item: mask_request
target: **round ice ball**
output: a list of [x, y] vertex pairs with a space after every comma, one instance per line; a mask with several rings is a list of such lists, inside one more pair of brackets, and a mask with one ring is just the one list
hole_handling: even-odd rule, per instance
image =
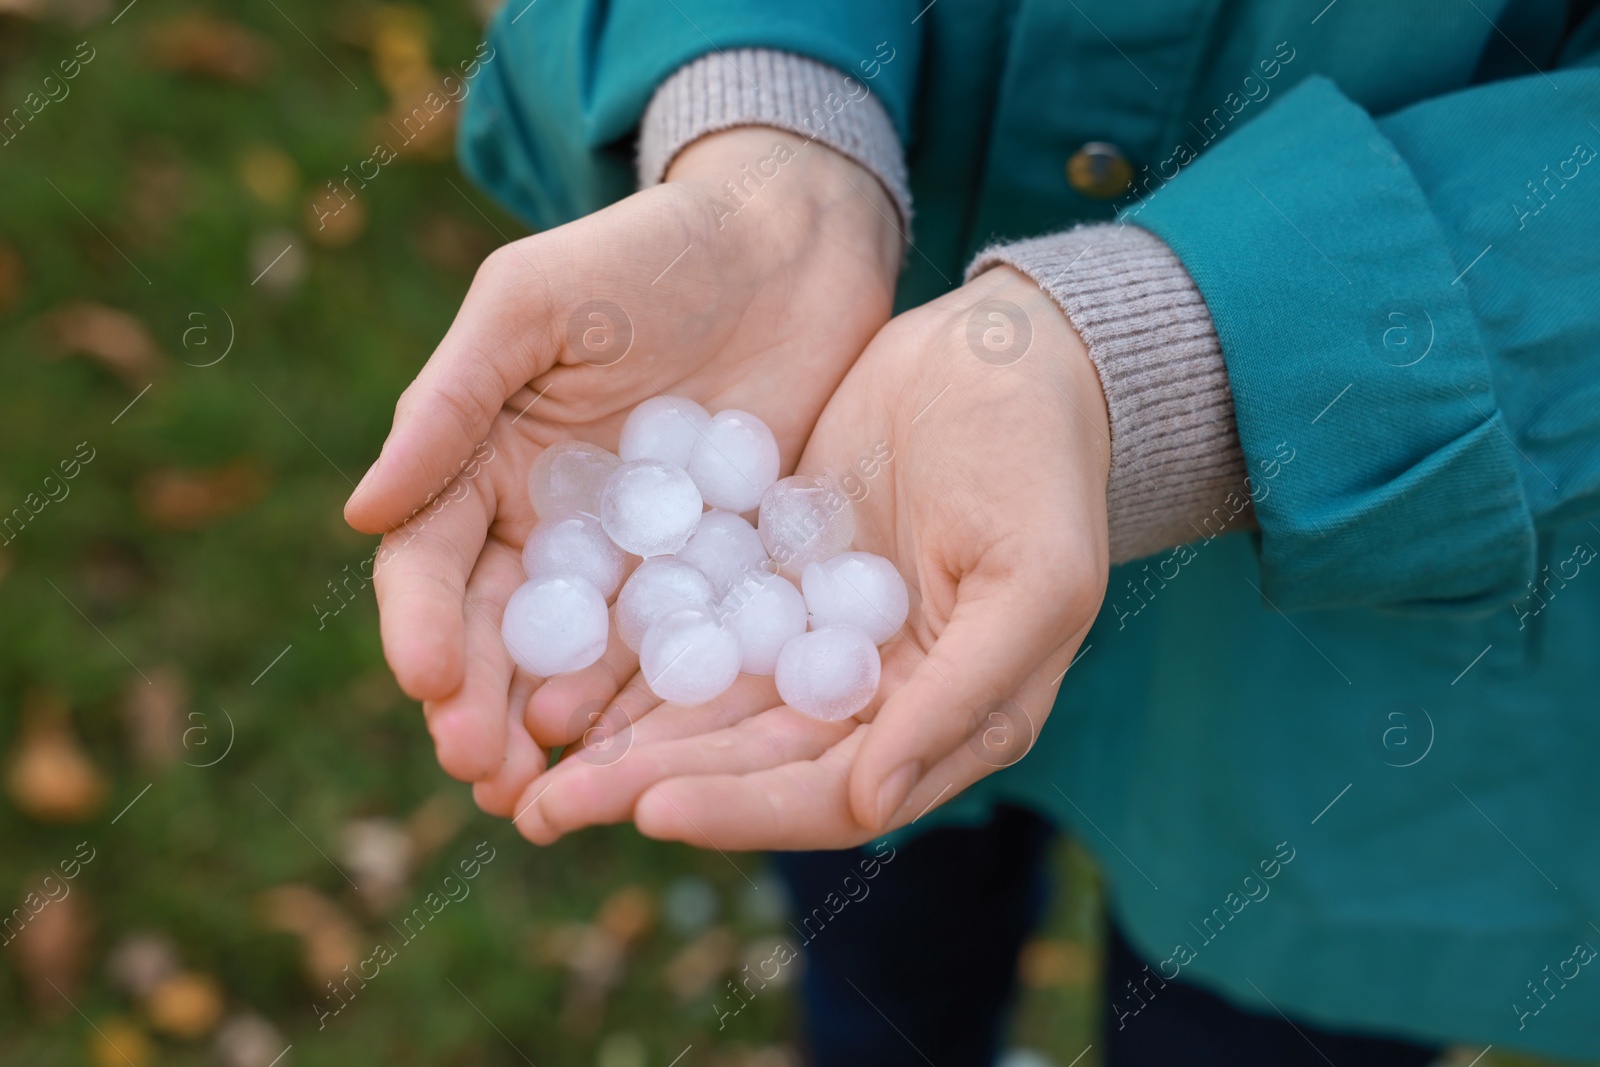
[[779, 576], [766, 574], [761, 581], [737, 585], [719, 604], [718, 612], [724, 624], [732, 629], [738, 640], [741, 653], [741, 671], [748, 674], [770, 676], [774, 673], [780, 651], [789, 640], [805, 632], [807, 624], [807, 611], [803, 596], [791, 582]]
[[606, 535], [599, 520], [591, 515], [569, 510], [557, 513], [536, 525], [525, 542], [522, 555], [524, 573], [528, 579], [557, 576], [574, 576], [586, 579], [607, 599], [615, 595], [622, 582], [626, 564], [625, 554]]
[[759, 514], [759, 533], [764, 549], [786, 577], [797, 580], [809, 564], [822, 561], [849, 549], [855, 533], [855, 518], [851, 501], [832, 480], [806, 475], [796, 475], [776, 481], [762, 497]]
[[647, 630], [661, 617], [684, 607], [710, 607], [716, 602], [716, 593], [710, 581], [695, 567], [671, 556], [645, 560], [630, 576], [616, 599], [615, 616], [619, 634], [628, 648], [638, 653]]
[[572, 510], [598, 516], [602, 490], [608, 478], [621, 462], [618, 457], [598, 446], [583, 441], [563, 441], [546, 448], [530, 467], [528, 481], [530, 499], [537, 514], [542, 518], [550, 517], [563, 510]]
[[838, 625], [851, 626], [863, 631], [878, 645], [886, 642], [897, 633], [909, 614], [909, 596], [905, 582], [891, 561], [881, 556], [863, 552], [845, 552], [806, 567], [802, 579], [802, 588], [813, 626], [817, 628]]
[[685, 546], [696, 529], [703, 510], [701, 495], [694, 482], [684, 470], [656, 460], [637, 460], [620, 464], [606, 481], [600, 504], [600, 518], [605, 532], [617, 546], [628, 552], [645, 557], [673, 554]]
[[513, 593], [506, 606], [501, 625], [502, 637], [514, 662], [528, 672], [543, 677], [578, 670], [597, 661], [606, 649], [609, 627], [606, 600], [592, 583], [580, 577], [556, 576], [526, 582]]
[[669, 613], [657, 620], [647, 631], [640, 647], [640, 665], [650, 689], [663, 700], [681, 704], [701, 704], [725, 692], [738, 676], [741, 657], [738, 641], [732, 630], [720, 625], [711, 608], [687, 607]]
[[792, 638], [782, 648], [776, 661], [775, 682], [779, 696], [792, 708], [814, 718], [831, 721], [850, 717], [866, 707], [878, 687], [881, 669], [879, 653], [872, 640], [865, 632], [850, 626], [827, 626]]
[[767, 553], [755, 528], [739, 515], [727, 511], [713, 510], [703, 515], [690, 541], [677, 554], [677, 558], [696, 567], [709, 579], [720, 597], [737, 585], [749, 581], [759, 581], [769, 574]]
[[706, 502], [713, 507], [739, 513], [755, 509], [769, 486], [777, 479], [779, 467], [778, 447], [771, 431], [761, 419], [742, 410], [730, 409], [716, 414], [693, 445], [688, 469]]
[[687, 398], [661, 395], [642, 401], [629, 415], [622, 428], [618, 451], [622, 460], [653, 459], [687, 470], [693, 446], [711, 422], [711, 417], [701, 405]]

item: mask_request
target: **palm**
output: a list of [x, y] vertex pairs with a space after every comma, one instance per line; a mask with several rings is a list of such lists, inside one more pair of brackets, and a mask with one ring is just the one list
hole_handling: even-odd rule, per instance
[[[518, 828], [538, 841], [585, 823], [635, 817], [646, 833], [722, 848], [841, 847], [865, 840], [883, 825], [899, 825], [1023, 754], [1049, 711], [1060, 678], [1095, 613], [1105, 584], [1104, 411], [1069, 354], [1050, 347], [1076, 340], [1050, 307], [1035, 302], [1026, 313], [1039, 321], [1038, 350], [1006, 367], [976, 358], [966, 343], [965, 322], [989, 290], [977, 284], [894, 321], [879, 334], [829, 403], [799, 465], [804, 472], [856, 472], [861, 457], [892, 448], [894, 458], [872, 480], [856, 483], [857, 548], [895, 559], [912, 590], [913, 614], [899, 637], [885, 647], [878, 703], [856, 721], [819, 723], [780, 705], [770, 685], [752, 681], [707, 708], [660, 707], [626, 731], [626, 758], [565, 763], [531, 785], [525, 803], [537, 802]], [[880, 788], [906, 763], [917, 768], [880, 810]]]
[[[497, 635], [503, 604], [521, 580], [520, 547], [536, 519], [525, 490], [528, 469], [545, 446], [575, 437], [613, 448], [627, 410], [661, 392], [688, 396], [713, 409], [738, 407], [758, 412], [772, 424], [786, 466], [792, 465], [827, 398], [888, 311], [896, 245], [861, 218], [888, 206], [870, 180], [830, 199], [784, 197], [777, 192], [718, 229], [704, 182], [689, 180], [650, 189], [576, 223], [505, 246], [486, 262], [438, 351], [397, 405], [395, 424], [380, 460], [346, 509], [354, 526], [388, 531], [377, 580], [386, 654], [404, 690], [423, 701], [442, 764], [455, 776], [479, 783], [479, 799], [496, 811], [544, 764], [541, 747], [568, 741], [570, 714], [592, 700], [608, 700], [636, 666], [618, 641], [603, 662], [549, 686], [514, 669]], [[417, 513], [432, 493], [441, 499]]]

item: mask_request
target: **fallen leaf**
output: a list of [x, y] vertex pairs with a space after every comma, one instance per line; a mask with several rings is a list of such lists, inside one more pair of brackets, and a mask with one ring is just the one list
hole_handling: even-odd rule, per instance
[[680, 1003], [685, 1003], [700, 995], [719, 977], [733, 967], [738, 950], [737, 942], [730, 928], [719, 926], [708, 930], [683, 947], [667, 964], [663, 970], [663, 979]]
[[71, 729], [70, 714], [63, 698], [51, 691], [37, 691], [29, 696], [22, 712], [23, 725], [7, 770], [5, 786], [18, 809], [41, 822], [66, 823], [86, 821], [99, 811], [109, 790], [105, 779], [84, 752]]
[[253, 1013], [244, 1013], [228, 1018], [218, 1030], [214, 1046], [217, 1057], [225, 1067], [270, 1067], [279, 1061], [288, 1044], [282, 1034], [266, 1019]]
[[378, 80], [391, 97], [399, 97], [432, 85], [437, 77], [430, 58], [432, 32], [431, 21], [425, 11], [411, 6], [384, 6], [373, 11], [369, 43]]
[[296, 288], [304, 278], [309, 266], [304, 244], [294, 232], [283, 229], [274, 229], [252, 238], [249, 255], [250, 286], [278, 293], [289, 292]]
[[127, 1019], [113, 1018], [97, 1021], [90, 1032], [88, 1040], [90, 1060], [97, 1067], [147, 1067], [154, 1062], [155, 1050], [151, 1041], [137, 1025]]
[[189, 696], [187, 682], [181, 670], [173, 664], [163, 664], [146, 671], [148, 680], [136, 678], [129, 683], [123, 705], [125, 726], [130, 737], [135, 757], [143, 767], [159, 770], [170, 766], [183, 746], [182, 737], [188, 724], [184, 718]]
[[281, 206], [290, 202], [301, 183], [300, 169], [289, 154], [276, 146], [258, 143], [248, 146], [240, 155], [237, 166], [237, 173], [242, 183], [258, 200], [270, 206]]
[[151, 990], [145, 1005], [154, 1029], [181, 1040], [193, 1040], [204, 1036], [214, 1029], [222, 1016], [224, 1004], [221, 986], [214, 977], [194, 972], [185, 972], [168, 978]]
[[624, 948], [643, 935], [653, 926], [656, 912], [654, 899], [646, 889], [637, 885], [625, 887], [611, 894], [602, 904], [597, 914], [596, 923]]
[[[81, 986], [92, 936], [92, 925], [83, 888], [76, 887], [58, 899], [50, 899], [40, 892], [37, 898], [45, 903], [15, 937], [11, 947], [16, 954], [17, 966], [31, 1001], [40, 1016], [53, 1019], [73, 1012], [69, 999], [76, 999]], [[24, 884], [41, 886], [46, 875], [35, 875]]]
[[1018, 958], [1018, 975], [1024, 985], [1035, 990], [1064, 986], [1087, 986], [1093, 974], [1092, 960], [1085, 947], [1076, 942], [1046, 939], [1035, 939], [1024, 946]]
[[313, 241], [326, 247], [334, 248], [347, 246], [359, 238], [366, 228], [367, 210], [358, 190], [334, 192], [325, 186], [321, 189], [312, 191], [306, 202], [304, 221], [306, 231]]
[[354, 967], [359, 961], [359, 930], [340, 908], [329, 898], [309, 886], [290, 884], [262, 892], [257, 899], [263, 920], [270, 928], [295, 935], [301, 939], [304, 968], [313, 985], [319, 986], [340, 976], [346, 967]]
[[[456, 790], [440, 790], [412, 812], [407, 821], [407, 830], [410, 836], [416, 864], [426, 863], [443, 847], [455, 838], [470, 817], [471, 810]], [[384, 671], [384, 679], [392, 686], [392, 677]]]
[[86, 302], [73, 302], [47, 315], [44, 321], [58, 356], [63, 357], [78, 354], [89, 355], [121, 378], [129, 387], [141, 390], [166, 368], [167, 360], [147, 328], [131, 314], [108, 306]]
[[453, 155], [454, 131], [459, 111], [456, 105], [443, 91], [442, 81], [431, 81], [408, 88], [394, 98], [386, 114], [374, 123], [372, 133], [374, 140], [388, 144], [400, 158], [417, 158], [429, 160], [443, 160]]
[[406, 885], [413, 863], [412, 841], [405, 828], [394, 820], [379, 818], [350, 820], [344, 827], [341, 836], [341, 859], [350, 870], [361, 895], [374, 914], [382, 914], [391, 908]]
[[154, 65], [161, 69], [244, 85], [256, 85], [263, 81], [275, 63], [276, 53], [268, 40], [239, 24], [204, 13], [195, 12], [167, 20], [152, 27], [148, 33], [149, 54]]
[[789, 940], [768, 936], [746, 943], [741, 954], [739, 975], [741, 983], [746, 975], [754, 979], [759, 989], [771, 988], [783, 990], [791, 981], [797, 972], [798, 954]]
[[159, 933], [134, 933], [126, 936], [114, 947], [108, 960], [108, 974], [114, 986], [136, 999], [143, 999], [162, 983], [175, 976], [181, 971], [177, 952], [170, 939]]
[[437, 268], [455, 273], [469, 275], [476, 271], [483, 261], [499, 244], [494, 234], [450, 214], [437, 214], [422, 222], [416, 230], [415, 238], [419, 251], [424, 259]]
[[245, 457], [221, 467], [200, 470], [169, 468], [155, 471], [141, 479], [136, 490], [136, 501], [141, 512], [152, 524], [163, 529], [180, 531], [193, 530], [248, 508], [264, 496], [269, 486], [269, 478], [255, 461]]

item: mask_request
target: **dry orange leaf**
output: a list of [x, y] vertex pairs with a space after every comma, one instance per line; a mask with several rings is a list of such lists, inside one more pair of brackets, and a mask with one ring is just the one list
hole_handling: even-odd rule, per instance
[[83, 822], [99, 812], [109, 788], [103, 776], [85, 754], [71, 728], [70, 717], [64, 700], [56, 694], [42, 691], [31, 695], [24, 708], [22, 732], [14, 747], [6, 772], [6, 789], [17, 808], [39, 821], [55, 823]]
[[379, 81], [391, 97], [401, 97], [420, 90], [425, 93], [438, 78], [430, 58], [431, 22], [426, 12], [414, 7], [386, 6], [374, 12], [370, 42], [375, 71]]
[[279, 147], [263, 144], [255, 144], [246, 148], [239, 158], [237, 169], [238, 176], [248, 190], [259, 200], [271, 206], [280, 206], [289, 202], [299, 187], [301, 179], [300, 171], [293, 158]]
[[738, 951], [738, 944], [730, 928], [718, 926], [705, 932], [683, 947], [663, 969], [663, 979], [681, 1003], [691, 1000], [702, 993], [721, 975], [733, 967]]
[[[440, 790], [411, 813], [407, 820], [407, 828], [418, 865], [425, 863], [456, 836], [470, 817], [471, 811], [456, 790]], [[390, 679], [385, 672], [385, 681]]]
[[656, 910], [653, 897], [645, 888], [636, 885], [625, 887], [611, 894], [602, 904], [597, 915], [596, 923], [624, 947], [645, 934], [654, 924]]
[[221, 985], [211, 976], [193, 972], [185, 972], [171, 977], [158, 984], [151, 992], [145, 1006], [155, 1029], [170, 1036], [184, 1040], [193, 1040], [204, 1036], [215, 1029], [223, 1013], [224, 1003]]
[[334, 248], [347, 246], [360, 237], [366, 228], [368, 212], [360, 193], [353, 182], [344, 189], [335, 193], [327, 185], [313, 189], [307, 198], [304, 214], [305, 229], [313, 241], [326, 247]]
[[1086, 949], [1080, 944], [1068, 941], [1037, 939], [1024, 946], [1018, 961], [1018, 973], [1023, 984], [1035, 990], [1063, 986], [1083, 986], [1088, 984], [1092, 976], [1092, 962]]
[[108, 306], [86, 302], [75, 302], [63, 306], [48, 315], [44, 321], [58, 356], [84, 354], [92, 357], [120, 377], [132, 388], [143, 389], [152, 378], [164, 370], [167, 360], [145, 325], [131, 314]]
[[88, 1041], [91, 1062], [97, 1067], [146, 1067], [154, 1062], [155, 1051], [151, 1041], [137, 1025], [126, 1019], [113, 1018], [97, 1021], [91, 1030]]
[[299, 884], [292, 884], [265, 891], [257, 897], [263, 919], [270, 928], [296, 935], [302, 942], [304, 968], [314, 985], [339, 978], [346, 967], [354, 967], [359, 961], [359, 932], [356, 926], [332, 900], [311, 887]]
[[162, 769], [171, 764], [182, 747], [182, 736], [187, 725], [183, 718], [188, 704], [188, 684], [182, 672], [176, 665], [164, 664], [147, 671], [148, 680], [138, 679], [130, 681], [124, 703], [124, 720], [136, 759], [147, 768]]
[[[68, 998], [76, 999], [83, 977], [92, 934], [92, 922], [82, 887], [77, 885], [59, 899], [46, 899], [43, 907], [35, 913], [10, 945], [31, 1001], [41, 1016], [55, 1018], [73, 1012]], [[45, 875], [39, 875], [28, 880], [31, 885], [43, 884]]]
[[170, 19], [151, 28], [148, 38], [150, 59], [158, 68], [245, 85], [255, 85], [263, 81], [275, 63], [276, 53], [269, 41], [239, 24], [207, 14], [197, 12]]
[[249, 458], [242, 458], [222, 467], [196, 470], [171, 468], [155, 471], [140, 480], [136, 494], [136, 501], [141, 512], [153, 525], [169, 530], [193, 530], [252, 506], [264, 496], [269, 486], [269, 478], [259, 465]]

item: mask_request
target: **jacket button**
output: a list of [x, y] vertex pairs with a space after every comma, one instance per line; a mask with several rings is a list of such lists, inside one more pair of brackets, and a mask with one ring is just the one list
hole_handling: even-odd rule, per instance
[[1131, 183], [1133, 176], [1132, 166], [1117, 146], [1109, 142], [1093, 141], [1084, 144], [1071, 156], [1066, 165], [1066, 176], [1071, 186], [1081, 194], [1096, 199], [1112, 199], [1124, 193]]

